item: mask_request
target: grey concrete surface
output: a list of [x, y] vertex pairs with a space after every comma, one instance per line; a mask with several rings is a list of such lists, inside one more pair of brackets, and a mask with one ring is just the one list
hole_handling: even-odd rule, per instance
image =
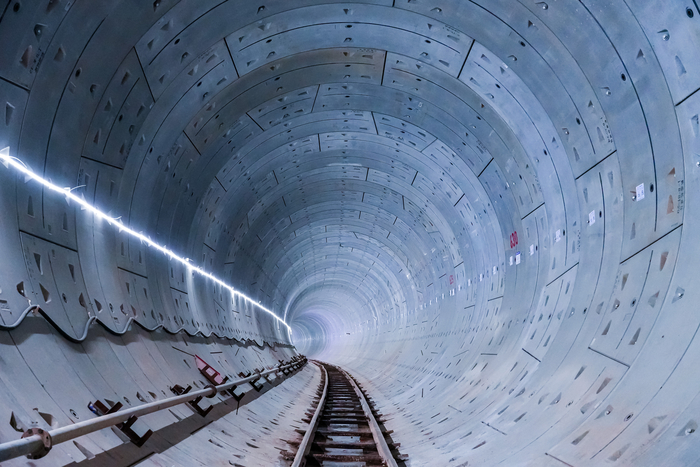
[[[695, 0], [192, 0], [0, 0], [0, 146], [58, 185], [70, 187], [103, 210], [205, 268], [275, 312], [293, 327], [292, 334], [262, 312], [13, 172], [0, 166], [0, 325], [13, 325], [29, 305], [39, 305], [50, 320], [31, 314], [14, 330], [0, 330], [0, 442], [19, 437], [9, 420], [65, 424], [85, 414], [89, 399], [157, 396], [168, 385], [197, 378], [180, 346], [218, 347], [231, 361], [215, 361], [231, 374], [289, 357], [294, 351], [342, 366], [363, 382], [413, 466], [698, 465], [700, 457], [696, 434], [700, 412], [697, 263], [700, 259], [695, 223], [700, 222], [700, 12]], [[110, 431], [58, 448], [34, 465], [62, 465], [110, 450], [124, 442]], [[177, 424], [179, 416], [167, 414], [143, 422], [158, 427]], [[263, 403], [265, 411], [284, 411], [283, 397]], [[183, 450], [206, 443], [202, 434], [186, 441]], [[259, 432], [258, 418], [236, 429]], [[146, 332], [161, 324], [176, 335]], [[88, 324], [88, 337], [82, 344], [67, 341], [81, 336]]]

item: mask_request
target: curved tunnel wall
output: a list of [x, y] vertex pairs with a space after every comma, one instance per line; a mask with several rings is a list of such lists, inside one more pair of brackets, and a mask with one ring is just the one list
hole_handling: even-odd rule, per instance
[[[75, 186], [88, 200], [223, 278], [291, 323], [297, 351], [346, 366], [365, 382], [415, 465], [517, 465], [571, 465], [688, 463], [695, 460], [692, 446], [698, 415], [693, 371], [696, 354], [693, 273], [697, 255], [693, 239], [698, 159], [698, 10], [693, 2], [505, 1], [382, 0], [361, 2], [295, 1], [7, 2], [0, 23], [0, 91], [6, 103], [0, 145], [61, 186]], [[123, 329], [130, 317], [142, 324], [269, 343], [289, 341], [285, 328], [137, 243], [8, 172], [3, 172], [3, 253], [9, 266], [0, 270], [0, 316], [7, 325], [31, 302], [39, 304], [63, 332], [78, 337], [91, 315], [113, 330]]]

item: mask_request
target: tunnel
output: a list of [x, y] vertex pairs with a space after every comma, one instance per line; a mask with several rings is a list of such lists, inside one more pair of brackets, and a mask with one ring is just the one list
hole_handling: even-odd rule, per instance
[[[36, 428], [48, 431], [97, 419], [96, 400], [121, 411], [170, 398], [179, 390], [207, 388], [201, 364], [222, 377], [244, 377], [303, 357], [341, 367], [361, 384], [409, 466], [688, 466], [700, 464], [697, 427], [700, 420], [700, 324], [698, 276], [700, 213], [700, 13], [696, 0], [47, 0], [0, 0], [0, 409], [0, 448]], [[126, 430], [104, 428], [56, 445], [42, 458], [14, 457], [2, 466], [123, 466], [286, 465], [281, 453], [302, 439], [305, 415], [322, 380], [319, 368], [309, 362], [298, 370], [204, 400], [214, 410], [203, 418], [198, 407], [181, 405], [140, 417], [133, 427], [139, 437], [148, 429], [153, 436], [139, 448]]]

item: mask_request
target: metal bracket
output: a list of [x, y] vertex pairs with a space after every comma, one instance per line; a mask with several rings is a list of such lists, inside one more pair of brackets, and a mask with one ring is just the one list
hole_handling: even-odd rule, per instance
[[142, 436], [140, 436], [133, 431], [132, 426], [139, 418], [135, 416], [131, 416], [128, 420], [120, 424], [116, 425], [117, 428], [129, 437], [130, 441], [138, 447], [142, 447], [145, 443], [150, 437], [154, 433], [150, 429]]
[[249, 383], [253, 388], [256, 392], [260, 392], [264, 387], [264, 385], [263, 384], [257, 385], [255, 384], [262, 378], [258, 378], [258, 379], [251, 381]]
[[240, 402], [242, 400], [246, 393], [244, 391], [241, 395], [237, 395], [235, 392], [235, 390], [239, 386], [235, 385], [227, 391], [237, 402]]
[[[211, 406], [206, 409], [200, 408], [199, 404], [203, 398], [203, 396], [199, 396], [193, 400], [186, 402], [190, 407], [202, 417], [206, 417], [213, 408], [213, 406]], [[186, 394], [192, 389], [192, 385], [188, 385], [186, 389], [178, 385], [176, 385], [170, 388], [173, 393], [177, 395], [181, 395]]]
[[[132, 443], [138, 447], [142, 447], [151, 436], [154, 433], [150, 429], [142, 436], [138, 435], [132, 428], [132, 426], [139, 418], [135, 416], [131, 416], [124, 422], [115, 425], [115, 427], [124, 433], [129, 438]], [[123, 406], [122, 402], [117, 402], [113, 407], [107, 408], [100, 400], [88, 404], [88, 408], [94, 413], [99, 416], [102, 416], [114, 413], [121, 409]]]
[[117, 402], [115, 405], [108, 409], [101, 401], [98, 400], [93, 403], [92, 402], [88, 404], [89, 410], [99, 416], [107, 415], [116, 412], [121, 409], [123, 405], [121, 402]]
[[277, 366], [277, 370], [276, 374], [282, 373], [285, 377], [286, 376], [290, 373], [291, 370], [281, 367], [285, 366], [285, 362], [283, 360], [279, 360], [278, 359], [279, 363]]
[[256, 392], [260, 392], [264, 387], [264, 383], [259, 385], [256, 385], [257, 382], [261, 380], [264, 377], [259, 375], [263, 370], [264, 372], [264, 366], [262, 371], [256, 368], [253, 373], [259, 374], [257, 378], [249, 382], [249, 384], [253, 387]]
[[278, 368], [277, 373], [278, 375], [280, 372], [285, 376], [287, 376], [290, 372], [291, 370], [286, 369], [288, 368], [281, 368], [284, 366], [284, 362], [280, 360], [280, 362], [278, 366], [276, 367]]
[[52, 440], [51, 436], [48, 431], [46, 431], [40, 428], [31, 428], [24, 432], [21, 438], [27, 438], [36, 435], [40, 436], [42, 438], [43, 446], [35, 452], [26, 456], [29, 459], [38, 459], [42, 458], [47, 455], [50, 451], [52, 447]]

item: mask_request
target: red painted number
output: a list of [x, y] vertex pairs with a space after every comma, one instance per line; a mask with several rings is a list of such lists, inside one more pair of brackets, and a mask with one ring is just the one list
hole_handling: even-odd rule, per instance
[[513, 248], [518, 245], [518, 239], [517, 232], [513, 232], [510, 236], [510, 248]]

